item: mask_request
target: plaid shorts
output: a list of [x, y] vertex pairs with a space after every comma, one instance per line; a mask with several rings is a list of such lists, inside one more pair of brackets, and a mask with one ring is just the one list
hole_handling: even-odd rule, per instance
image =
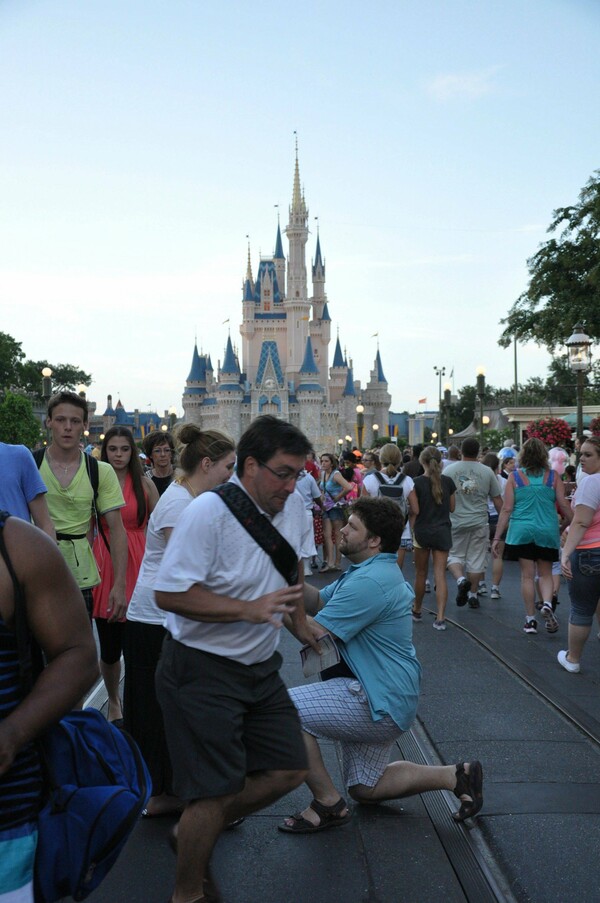
[[331, 680], [296, 687], [288, 690], [290, 696], [299, 713], [302, 729], [314, 737], [331, 739], [339, 742], [342, 755], [342, 769], [345, 786], [350, 787], [360, 784], [371, 787], [376, 785], [389, 762], [393, 744], [402, 732], [389, 715], [377, 721], [373, 720], [365, 691], [355, 678], [335, 678]]

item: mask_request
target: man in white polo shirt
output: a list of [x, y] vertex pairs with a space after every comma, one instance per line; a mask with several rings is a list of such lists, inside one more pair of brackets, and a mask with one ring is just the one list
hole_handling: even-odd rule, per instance
[[[174, 792], [188, 803], [179, 823], [177, 874], [173, 903], [201, 899], [220, 899], [207, 870], [214, 845], [226, 824], [266, 806], [299, 785], [306, 776], [307, 762], [298, 716], [279, 675], [281, 656], [276, 652], [283, 615], [288, 613], [301, 640], [317, 648], [305, 618], [301, 569], [295, 585], [288, 585], [271, 558], [250, 535], [216, 492], [205, 492], [190, 504], [174, 528], [155, 585], [157, 604], [167, 612], [167, 636], [157, 674], [157, 693], [162, 708], [174, 775]], [[268, 415], [256, 419], [242, 436], [237, 451], [237, 472], [230, 482], [239, 487], [294, 550], [294, 562], [300, 557], [305, 521], [302, 499], [293, 492], [311, 445], [298, 428]]]

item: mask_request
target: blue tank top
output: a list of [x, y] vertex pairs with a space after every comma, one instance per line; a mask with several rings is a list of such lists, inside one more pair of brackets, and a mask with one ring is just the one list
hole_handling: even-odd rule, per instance
[[[514, 507], [510, 519], [506, 541], [510, 545], [519, 545], [535, 542], [539, 547], [559, 549], [560, 538], [554, 481], [555, 475], [552, 470], [538, 475], [528, 474], [525, 470], [517, 469], [514, 473], [515, 490], [514, 495]], [[523, 479], [523, 474], [528, 482]]]

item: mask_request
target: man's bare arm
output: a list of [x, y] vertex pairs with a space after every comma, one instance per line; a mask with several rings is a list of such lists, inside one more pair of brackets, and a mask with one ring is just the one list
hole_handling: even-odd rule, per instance
[[[16, 518], [10, 518], [4, 529], [4, 539], [18, 579], [23, 589], [26, 601], [28, 621], [33, 635], [46, 654], [48, 664], [37, 680], [32, 690], [13, 712], [0, 723], [0, 773], [7, 770], [19, 750], [70, 711], [90, 687], [98, 675], [97, 656], [92, 632], [80, 591], [62, 556], [52, 541], [30, 525]], [[12, 597], [12, 582], [3, 564], [0, 573], [0, 589]]]
[[35, 526], [42, 530], [56, 543], [56, 533], [54, 525], [50, 517], [46, 499], [45, 493], [41, 493], [28, 503], [28, 508]]

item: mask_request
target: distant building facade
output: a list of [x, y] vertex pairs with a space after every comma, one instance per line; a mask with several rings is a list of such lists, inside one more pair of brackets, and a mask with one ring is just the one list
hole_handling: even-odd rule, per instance
[[364, 387], [354, 377], [352, 362], [343, 354], [338, 335], [330, 364], [331, 323], [325, 286], [326, 269], [318, 234], [311, 271], [311, 295], [309, 291], [306, 261], [306, 247], [308, 239], [308, 211], [300, 181], [298, 156], [296, 152], [292, 199], [285, 233], [289, 246], [287, 258], [284, 254], [281, 230], [278, 224], [274, 254], [270, 257], [261, 257], [255, 279], [253, 275], [250, 250], [242, 289], [241, 358], [228, 335], [223, 362], [214, 371], [210, 354], [199, 353], [196, 343], [182, 399], [185, 421], [197, 423], [202, 428], [222, 428], [237, 441], [252, 420], [262, 414], [272, 414], [296, 425], [312, 440], [318, 450], [338, 450], [339, 439], [351, 435], [353, 444], [357, 444], [357, 404], [364, 405], [363, 445], [369, 446], [373, 438], [373, 425], [377, 425], [379, 436], [388, 434], [391, 398], [378, 349], [369, 380]]

